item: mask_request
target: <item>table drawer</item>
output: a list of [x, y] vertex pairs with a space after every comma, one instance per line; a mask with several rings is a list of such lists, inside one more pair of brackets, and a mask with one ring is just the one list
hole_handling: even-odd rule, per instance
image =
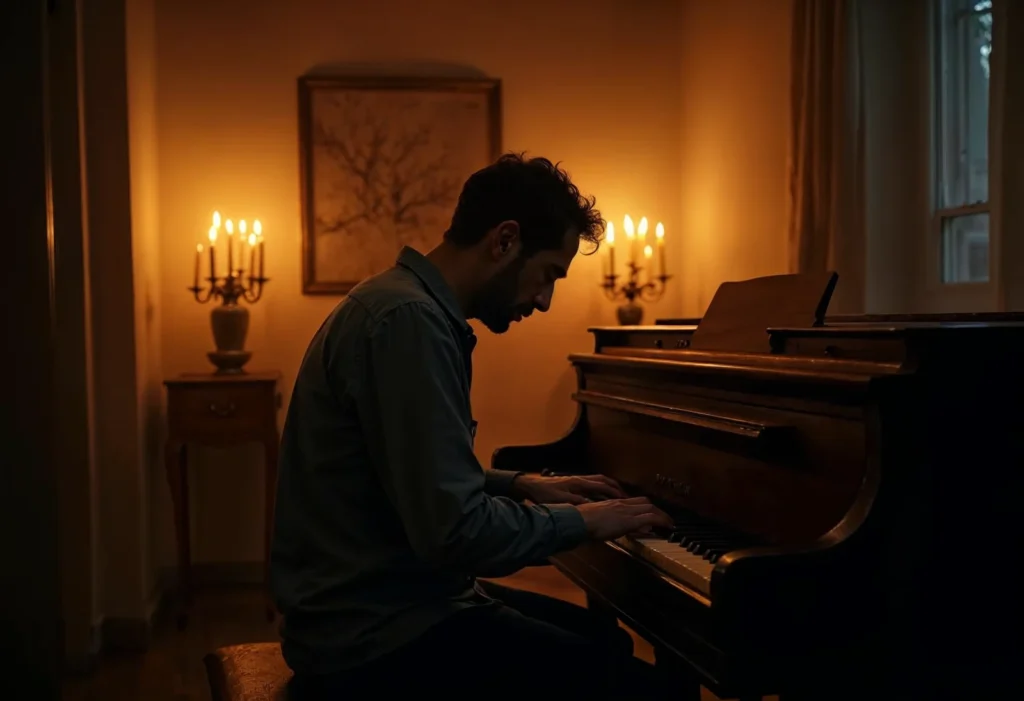
[[193, 434], [207, 434], [227, 437], [240, 433], [258, 433], [274, 426], [275, 420], [274, 388], [268, 385], [224, 384], [214, 386], [181, 386], [172, 388], [168, 395], [168, 412], [171, 426], [182, 433]]

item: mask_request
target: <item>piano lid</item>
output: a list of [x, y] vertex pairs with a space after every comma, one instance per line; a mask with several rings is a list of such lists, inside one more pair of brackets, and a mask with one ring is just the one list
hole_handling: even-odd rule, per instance
[[962, 355], [1024, 353], [1024, 312], [910, 315], [825, 315], [838, 276], [831, 272], [812, 275], [781, 275], [722, 284], [703, 318], [658, 319], [653, 325], [590, 328], [595, 335], [595, 353], [634, 354], [638, 352], [650, 357], [681, 358], [678, 354], [710, 356], [716, 354], [745, 355], [753, 362], [770, 354], [780, 361], [784, 358], [824, 359], [894, 364], [908, 368], [926, 355], [955, 352]]
[[[858, 329], [873, 328], [917, 328], [933, 326], [953, 327], [968, 325], [999, 325], [1024, 323], [1024, 312], [1011, 312], [930, 313], [924, 314], [863, 314], [825, 315], [823, 326], [829, 328], [846, 328], [853, 327]], [[654, 326], [667, 329], [695, 329], [701, 321], [701, 317], [675, 317], [655, 320]], [[651, 328], [642, 326], [621, 328], [631, 329]]]
[[[835, 272], [775, 275], [734, 282], [727, 282], [720, 285], [703, 318], [694, 320], [695, 324], [681, 323], [670, 329], [663, 322], [658, 328], [662, 331], [691, 332], [684, 345], [676, 346], [697, 351], [717, 351], [766, 354], [774, 351], [769, 328], [800, 328], [821, 326], [838, 278]], [[620, 335], [643, 331], [651, 327], [620, 327]]]

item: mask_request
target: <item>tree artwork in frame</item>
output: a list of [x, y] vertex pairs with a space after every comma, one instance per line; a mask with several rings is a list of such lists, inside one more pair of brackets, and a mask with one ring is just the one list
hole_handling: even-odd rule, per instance
[[494, 161], [500, 153], [500, 80], [477, 79], [305, 76], [299, 79], [299, 101], [303, 227], [303, 294], [345, 294], [360, 281], [392, 266], [401, 248], [407, 245], [425, 253], [442, 239], [467, 176]]

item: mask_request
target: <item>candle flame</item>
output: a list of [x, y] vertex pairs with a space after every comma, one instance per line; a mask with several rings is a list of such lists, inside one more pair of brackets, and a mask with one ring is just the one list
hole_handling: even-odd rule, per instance
[[203, 251], [203, 246], [200, 242], [196, 247], [197, 253], [202, 253]]
[[663, 239], [665, 234], [664, 225], [659, 221], [656, 225], [655, 233], [657, 240], [658, 238], [659, 244]]
[[256, 242], [257, 238], [255, 233], [251, 233], [248, 238], [248, 242], [251, 247], [256, 245]]
[[218, 210], [213, 213], [213, 227], [218, 229], [221, 225], [221, 216]]
[[648, 245], [644, 247], [644, 254], [645, 258], [649, 259], [652, 257], [653, 253], [652, 246]]
[[615, 230], [613, 222], [608, 222], [606, 229], [606, 239], [609, 247], [612, 248], [614, 247], [615, 239]]
[[245, 220], [240, 220], [239, 225], [239, 230], [240, 234], [245, 235], [246, 233], [247, 228], [247, 224]]
[[634, 226], [633, 221], [627, 213], [624, 218], [624, 228], [626, 235], [628, 239], [634, 239]]
[[262, 227], [260, 222], [258, 219], [253, 222], [253, 232], [259, 237], [262, 233]]
[[216, 226], [212, 226], [209, 230], [208, 235], [211, 245], [215, 244], [218, 234]]
[[231, 235], [233, 234], [234, 226], [232, 220], [228, 219], [225, 223], [225, 228], [228, 234]]
[[639, 223], [638, 228], [638, 234], [641, 239], [645, 237], [648, 229], [648, 221], [646, 217], [642, 217]]

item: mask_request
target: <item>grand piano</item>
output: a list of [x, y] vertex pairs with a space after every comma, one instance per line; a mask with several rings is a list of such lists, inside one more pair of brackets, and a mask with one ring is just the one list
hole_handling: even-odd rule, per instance
[[563, 437], [547, 445], [502, 447], [493, 455], [492, 467], [559, 474], [603, 473], [617, 479], [631, 494], [648, 496], [673, 516], [672, 531], [585, 545], [553, 558], [553, 564], [586, 591], [590, 605], [620, 619], [655, 646], [658, 664], [679, 675], [681, 698], [694, 698], [700, 684], [722, 698], [889, 699], [995, 699], [1023, 689], [1022, 568], [1024, 519], [1024, 315], [826, 317], [826, 307], [836, 280], [833, 276], [776, 276], [723, 285], [702, 320], [668, 320], [648, 326], [593, 328], [594, 351], [569, 356], [578, 377], [576, 421]]

